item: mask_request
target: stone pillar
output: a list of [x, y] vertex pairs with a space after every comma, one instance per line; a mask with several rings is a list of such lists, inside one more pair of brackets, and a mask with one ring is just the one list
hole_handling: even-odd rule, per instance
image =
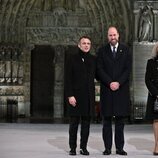
[[135, 27], [134, 32], [134, 39], [132, 40], [137, 41], [138, 39], [137, 40], [138, 32], [138, 24], [139, 14], [139, 10], [137, 9], [138, 10], [134, 10], [134, 18], [135, 16], [134, 20], [135, 18], [134, 25], [134, 29]]
[[31, 71], [31, 50], [35, 49], [34, 48], [34, 45], [30, 44], [26, 46], [25, 47], [23, 51], [24, 53], [24, 107], [25, 115], [26, 117], [30, 117], [30, 79], [31, 75], [30, 77], [31, 73], [30, 75]]
[[[154, 40], [157, 41], [158, 41], [158, 26], [157, 28], [158, 24], [158, 10], [153, 10], [154, 16]], [[157, 5], [157, 7], [158, 7], [158, 6]]]
[[54, 119], [59, 119], [63, 118], [64, 110], [64, 59], [65, 51], [64, 46], [58, 45], [59, 46], [55, 46], [55, 58], [54, 62], [55, 68], [55, 72], [54, 89]]

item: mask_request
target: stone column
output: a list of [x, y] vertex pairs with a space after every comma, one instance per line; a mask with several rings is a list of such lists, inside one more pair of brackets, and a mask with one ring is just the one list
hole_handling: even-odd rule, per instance
[[154, 16], [154, 30], [153, 34], [155, 42], [156, 41], [158, 41], [158, 26], [157, 28], [158, 24], [158, 11], [157, 10], [153, 10]]
[[30, 44], [28, 45], [26, 45], [23, 51], [24, 57], [24, 80], [23, 78], [24, 82], [24, 93], [23, 91], [24, 95], [24, 107], [25, 115], [26, 117], [30, 117], [30, 84], [31, 80], [30, 82], [31, 64], [31, 50], [35, 49], [34, 48], [34, 45]]
[[135, 18], [134, 25], [134, 29], [135, 27], [134, 32], [134, 41], [137, 41], [138, 31], [138, 24], [139, 14], [139, 10], [137, 9], [138, 10], [134, 10], [134, 20]]
[[55, 68], [55, 72], [54, 89], [54, 119], [59, 119], [63, 118], [64, 110], [64, 56], [65, 54], [64, 49], [65, 51], [64, 46], [58, 45], [60, 46], [55, 46], [55, 58], [54, 62]]

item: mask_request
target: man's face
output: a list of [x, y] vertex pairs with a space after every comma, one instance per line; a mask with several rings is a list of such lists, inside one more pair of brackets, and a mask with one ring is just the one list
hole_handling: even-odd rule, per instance
[[79, 43], [78, 46], [82, 51], [86, 53], [90, 51], [91, 45], [91, 41], [90, 40], [86, 38], [82, 38]]
[[110, 29], [109, 27], [108, 34], [108, 40], [110, 44], [114, 46], [115, 44], [116, 46], [116, 42], [117, 43], [119, 39], [119, 35], [116, 29], [117, 28], [112, 27]]

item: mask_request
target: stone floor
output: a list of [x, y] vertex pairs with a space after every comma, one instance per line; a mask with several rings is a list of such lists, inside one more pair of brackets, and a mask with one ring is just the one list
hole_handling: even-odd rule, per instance
[[[21, 123], [0, 123], [0, 158], [65, 158], [74, 157], [78, 158], [83, 157], [87, 157], [89, 156], [84, 156], [79, 154], [79, 146], [77, 149], [77, 156], [69, 156], [68, 153], [69, 149], [68, 142], [68, 132], [69, 124], [43, 124]], [[125, 147], [124, 149], [128, 152], [128, 156], [123, 156], [129, 158], [141, 158], [156, 157], [152, 155], [152, 151], [154, 144], [154, 138], [151, 124], [135, 124], [130, 125], [125, 125]], [[102, 131], [102, 124], [91, 124], [91, 131], [88, 145], [88, 149], [90, 153], [89, 157], [93, 158], [104, 158], [102, 157], [117, 158], [122, 157], [122, 156], [116, 155], [114, 145], [113, 147], [111, 155], [107, 156], [102, 155], [102, 151], [104, 150], [101, 131]], [[79, 145], [79, 133], [78, 135], [78, 147]]]

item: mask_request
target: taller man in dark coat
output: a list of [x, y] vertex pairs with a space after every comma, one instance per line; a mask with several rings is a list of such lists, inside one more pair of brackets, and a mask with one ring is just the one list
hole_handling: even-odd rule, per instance
[[123, 150], [124, 144], [124, 117], [129, 115], [130, 106], [129, 83], [129, 79], [131, 68], [131, 57], [128, 50], [127, 46], [123, 45], [124, 44], [119, 43], [119, 34], [116, 28], [111, 26], [108, 30], [108, 44], [99, 49], [98, 53], [97, 62], [97, 70], [98, 76], [100, 80], [101, 86], [101, 97], [101, 113], [103, 117], [103, 139], [105, 147], [105, 152], [104, 150], [103, 155], [109, 155], [111, 154], [112, 142], [112, 120], [114, 117], [115, 123], [115, 139], [116, 154], [123, 155], [128, 155], [126, 154], [128, 153]]
[[68, 106], [70, 118], [69, 137], [69, 145], [71, 150], [70, 150], [69, 154], [72, 155], [76, 155], [77, 139], [77, 134], [79, 122], [81, 121], [81, 129], [80, 150], [80, 154], [85, 155], [89, 155], [89, 153], [87, 150], [87, 144], [89, 135], [90, 121], [91, 116], [94, 114], [95, 100], [95, 87], [94, 82], [96, 65], [95, 62], [95, 58], [94, 56], [90, 54], [91, 42], [90, 38], [86, 36], [84, 36], [79, 39], [78, 48], [78, 52], [76, 53], [71, 53], [67, 60], [66, 69], [66, 84], [65, 82], [66, 88], [66, 97], [68, 101]]

